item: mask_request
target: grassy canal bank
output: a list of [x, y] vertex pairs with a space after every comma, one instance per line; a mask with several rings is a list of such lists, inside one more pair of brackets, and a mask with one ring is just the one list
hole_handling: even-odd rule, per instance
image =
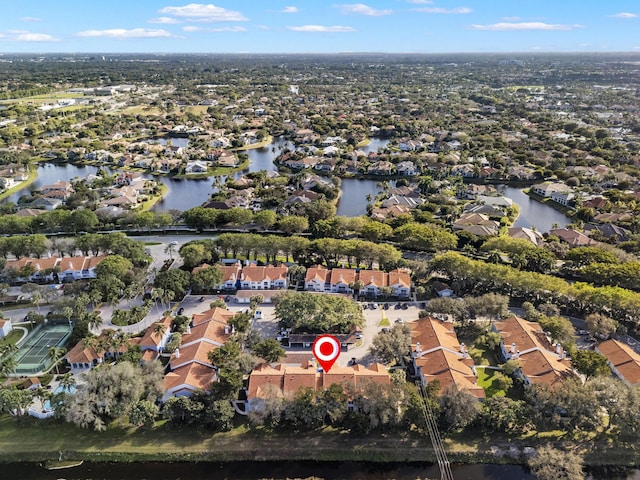
[[[110, 425], [104, 432], [96, 432], [53, 420], [41, 421], [30, 418], [16, 419], [4, 415], [0, 419], [0, 462], [41, 462], [58, 459], [97, 462], [134, 462], [203, 461], [214, 462], [247, 461], [292, 461], [297, 460], [391, 462], [432, 462], [436, 460], [428, 437], [417, 432], [369, 435], [363, 438], [328, 428], [319, 431], [295, 433], [266, 432], [241, 426], [229, 432], [210, 434], [191, 429], [176, 429], [161, 421], [151, 429], [137, 428], [121, 424]], [[524, 463], [524, 457], [504, 455], [513, 446], [521, 451], [524, 446], [536, 446], [542, 440], [534, 438], [512, 440], [482, 437], [475, 438], [450, 436], [444, 439], [449, 460], [455, 463]], [[561, 442], [584, 453], [586, 465], [613, 465], [631, 466], [640, 464], [640, 451], [637, 444], [575, 443]]]

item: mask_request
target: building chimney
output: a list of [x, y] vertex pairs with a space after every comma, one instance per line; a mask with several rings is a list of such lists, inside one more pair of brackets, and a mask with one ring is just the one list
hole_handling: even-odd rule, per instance
[[517, 359], [518, 359], [520, 355], [520, 351], [518, 349], [515, 354], [512, 358]]
[[224, 334], [227, 335], [229, 334], [229, 326], [225, 325], [224, 330]]
[[464, 343], [461, 343], [460, 348], [460, 352], [464, 354], [465, 352], [466, 354], [466, 348]]
[[560, 342], [556, 343], [556, 353], [561, 355], [563, 351], [563, 349], [560, 343], [558, 343]]
[[186, 330], [186, 334], [190, 334], [191, 332], [191, 326], [189, 325], [187, 325]]
[[179, 348], [176, 348], [175, 353], [174, 351], [175, 357], [176, 358], [180, 358], [180, 353]]
[[419, 342], [417, 342], [416, 345], [416, 352], [419, 352], [417, 353], [421, 352], [421, 346]]
[[468, 352], [465, 350], [462, 351], [463, 359], [467, 359], [468, 357]]
[[517, 344], [513, 343], [511, 344], [510, 353], [514, 354], [516, 351], [516, 345]]

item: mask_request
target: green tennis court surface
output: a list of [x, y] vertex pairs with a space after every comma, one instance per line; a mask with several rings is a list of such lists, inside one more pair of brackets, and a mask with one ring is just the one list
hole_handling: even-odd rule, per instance
[[30, 335], [18, 351], [15, 357], [17, 364], [16, 373], [21, 374], [33, 374], [41, 371], [49, 365], [48, 353], [50, 348], [62, 346], [71, 333], [72, 327], [68, 325], [44, 325], [30, 334]]

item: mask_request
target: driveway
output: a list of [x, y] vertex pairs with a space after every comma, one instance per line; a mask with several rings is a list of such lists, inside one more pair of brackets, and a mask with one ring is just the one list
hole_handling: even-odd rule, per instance
[[[374, 361], [369, 352], [371, 346], [374, 338], [383, 328], [390, 328], [399, 319], [403, 322], [409, 322], [418, 319], [419, 308], [412, 303], [406, 310], [400, 309], [395, 309], [396, 302], [390, 302], [388, 311], [382, 308], [383, 304], [379, 304], [378, 309], [372, 310], [368, 308], [362, 312], [365, 318], [365, 325], [362, 331], [362, 337], [359, 345], [346, 352], [342, 352], [338, 360], [337, 364], [341, 366], [347, 366], [353, 357], [361, 364], [368, 365]], [[390, 326], [381, 325], [383, 318], [388, 318]], [[369, 305], [368, 301], [363, 304]]]

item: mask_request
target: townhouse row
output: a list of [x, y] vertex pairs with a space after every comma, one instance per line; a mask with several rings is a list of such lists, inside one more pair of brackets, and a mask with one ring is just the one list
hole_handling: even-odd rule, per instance
[[[304, 290], [314, 292], [352, 294], [356, 291], [365, 296], [374, 297], [387, 293], [400, 298], [408, 298], [411, 293], [411, 278], [408, 270], [402, 269], [396, 269], [391, 271], [348, 269], [342, 268], [328, 269], [324, 266], [316, 265], [307, 269], [304, 284]], [[223, 290], [256, 290], [287, 289], [290, 282], [287, 266], [261, 266], [251, 265], [243, 267], [239, 262], [231, 265], [220, 265], [223, 274], [221, 283], [216, 288]], [[211, 267], [205, 264], [193, 269], [194, 273], [201, 269]]]

